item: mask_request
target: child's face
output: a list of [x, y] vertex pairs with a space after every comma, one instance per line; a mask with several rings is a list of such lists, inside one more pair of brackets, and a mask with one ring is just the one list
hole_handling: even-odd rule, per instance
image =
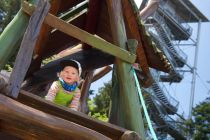
[[78, 70], [75, 68], [71, 66], [67, 66], [61, 71], [60, 76], [66, 83], [71, 84], [72, 84], [79, 81], [79, 77]]

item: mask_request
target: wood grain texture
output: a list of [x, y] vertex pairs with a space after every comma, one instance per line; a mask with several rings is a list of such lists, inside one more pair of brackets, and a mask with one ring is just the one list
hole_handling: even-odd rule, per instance
[[[143, 140], [144, 138], [144, 125], [141, 112], [139, 99], [135, 85], [133, 74], [131, 70], [132, 65], [128, 63], [124, 62], [119, 59], [116, 59], [115, 64], [116, 69], [114, 69], [115, 76], [117, 76], [113, 78], [118, 80], [112, 82], [116, 85], [116, 87], [114, 91], [113, 89], [112, 96], [112, 102], [117, 102], [113, 104], [112, 116], [116, 119], [112, 122], [117, 124], [130, 130], [135, 131], [140, 135]], [[126, 45], [127, 39], [125, 26], [121, 0], [106, 0], [107, 5], [109, 13], [111, 27], [114, 44], [124, 49], [126, 49]], [[115, 115], [119, 116], [117, 117], [119, 118], [115, 118]], [[116, 121], [118, 122], [113, 122]]]
[[126, 31], [127, 35], [129, 39], [135, 39], [138, 41], [137, 52], [136, 50], [137, 58], [137, 62], [140, 66], [145, 77], [144, 81], [141, 80], [141, 85], [145, 87], [147, 87], [151, 86], [152, 82], [153, 81], [149, 70], [149, 66], [148, 64], [146, 55], [145, 50], [147, 46], [142, 46], [145, 45], [141, 42], [143, 42], [142, 33], [139, 31], [144, 29], [139, 29], [138, 23], [139, 17], [137, 16], [138, 12], [138, 10], [135, 4], [135, 1], [133, 0], [122, 0], [122, 6], [125, 19]]
[[61, 118], [72, 122], [98, 132], [112, 139], [116, 140], [120, 138], [124, 133], [127, 130], [118, 126], [103, 122], [90, 117], [85, 114], [81, 113], [82, 112], [73, 111], [65, 107], [55, 105], [54, 103], [44, 100], [44, 99], [25, 91], [21, 90], [20, 94], [18, 97], [18, 101], [26, 105], [34, 108], [44, 112]]
[[[131, 63], [135, 62], [136, 58], [136, 55], [131, 53], [112, 44], [108, 42], [96, 35], [93, 35], [85, 31], [78, 28], [71, 24], [69, 24], [50, 14], [48, 14], [45, 19], [45, 23], [63, 32], [80, 40], [85, 43], [102, 51], [112, 55], [121, 59], [124, 61]], [[29, 14], [30, 14], [33, 12], [34, 8], [29, 6], [26, 2], [25, 2], [22, 7], [25, 12]]]
[[9, 84], [8, 91], [9, 89], [8, 95], [14, 97], [12, 98], [17, 98], [20, 88], [25, 76], [31, 62], [33, 52], [38, 36], [40, 29], [45, 17], [47, 14], [50, 7], [50, 5], [48, 1], [44, 0], [39, 0], [37, 7], [30, 19], [29, 22], [29, 24], [23, 39], [20, 49], [16, 58], [14, 67], [11, 75], [9, 80]]
[[48, 114], [38, 110], [32, 108], [22, 104], [10, 98], [0, 94], [0, 121], [1, 121], [0, 125], [0, 130], [3, 131], [13, 134], [21, 138], [26, 139], [30, 138], [31, 139], [44, 139], [61, 140], [65, 139], [78, 140], [86, 140], [90, 139], [97, 140], [109, 140], [111, 139], [95, 131], [66, 120]]

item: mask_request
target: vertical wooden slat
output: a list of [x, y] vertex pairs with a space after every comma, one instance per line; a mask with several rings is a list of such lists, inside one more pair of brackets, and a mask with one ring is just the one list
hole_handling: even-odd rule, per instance
[[[117, 99], [113, 99], [114, 102], [118, 102], [119, 107], [118, 105], [119, 113], [118, 115], [119, 119], [116, 123], [128, 129], [135, 131], [139, 134], [140, 134], [141, 138], [144, 139], [144, 126], [140, 108], [141, 108], [136, 90], [133, 74], [131, 70], [131, 64], [126, 63], [126, 62], [116, 58], [115, 67], [116, 65], [116, 73], [118, 81], [119, 87], [117, 90], [119, 98]], [[126, 44], [127, 40], [125, 27], [123, 15], [122, 8], [121, 0], [106, 0], [110, 18], [110, 21], [113, 38], [114, 43], [124, 49], [126, 48]], [[112, 93], [112, 94], [116, 94], [117, 93]]]
[[8, 89], [9, 89], [8, 95], [13, 97], [16, 98], [17, 98], [20, 88], [25, 76], [29, 66], [30, 65], [35, 44], [37, 40], [40, 29], [45, 17], [47, 14], [50, 7], [50, 5], [48, 1], [46, 0], [39, 0], [37, 7], [30, 19], [29, 24], [23, 39], [20, 49], [16, 58], [15, 64], [9, 80], [9, 85]]
[[82, 94], [80, 102], [81, 100], [81, 109], [80, 111], [86, 114], [89, 112], [88, 107], [87, 101], [89, 96], [89, 91], [92, 81], [94, 70], [93, 71], [89, 71], [86, 76], [85, 79], [84, 83], [82, 85], [81, 92]]
[[[100, 8], [101, 1], [99, 0], [89, 0], [89, 8], [88, 12], [87, 17], [85, 28], [86, 31], [92, 34], [95, 34], [98, 22], [98, 20]], [[85, 82], [84, 82], [82, 87], [81, 90], [82, 95], [81, 100], [81, 112], [86, 113], [88, 113], [88, 106], [87, 102], [89, 95], [89, 91], [92, 81], [94, 70], [91, 70], [90, 72], [89, 70], [85, 78]], [[92, 47], [87, 44], [83, 44], [83, 49], [92, 49], [90, 48]]]
[[[1, 34], [0, 37], [0, 71], [8, 61], [15, 53], [19, 47], [20, 45], [20, 43], [28, 25], [29, 17], [20, 9], [19, 11], [13, 19], [7, 26]], [[28, 2], [34, 3], [38, 0], [28, 0]]]

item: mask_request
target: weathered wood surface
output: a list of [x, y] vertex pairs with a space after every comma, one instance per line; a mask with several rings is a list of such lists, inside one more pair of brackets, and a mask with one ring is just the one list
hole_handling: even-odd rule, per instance
[[84, 114], [80, 112], [73, 111], [65, 107], [54, 105], [56, 104], [47, 101], [42, 98], [39, 97], [28, 92], [21, 90], [17, 100], [22, 103], [26, 105], [34, 108], [49, 114], [56, 116], [75, 123], [79, 125], [83, 126], [98, 132], [112, 139], [116, 139], [114, 140], [120, 139], [120, 138], [124, 133], [126, 130], [126, 129], [107, 123], [100, 121], [99, 121]]
[[[96, 32], [96, 27], [97, 27], [100, 8], [100, 0], [89, 0], [89, 4], [86, 22], [85, 29], [85, 31], [90, 32], [88, 33], [95, 34]], [[94, 70], [90, 70], [92, 71], [87, 71], [87, 73], [81, 89], [81, 112], [88, 114], [89, 110], [88, 107], [88, 103], [89, 91], [92, 81], [91, 83], [93, 76]], [[84, 43], [83, 45], [83, 49], [91, 49], [91, 45], [90, 47], [89, 45]]]
[[61, 140], [65, 139], [78, 140], [87, 140], [91, 139], [96, 140], [109, 140], [111, 139], [95, 131], [79, 125], [74, 123], [54, 116], [43, 112], [32, 108], [22, 104], [10, 98], [0, 94], [0, 131], [6, 132], [15, 135], [20, 138], [25, 139], [44, 139], [57, 140], [61, 139]]
[[[66, 43], [66, 38], [61, 35], [63, 34], [60, 34], [57, 36], [53, 35], [55, 34], [57, 35], [57, 29], [54, 29], [50, 26], [46, 24], [43, 24], [40, 33], [39, 37], [37, 41], [36, 46], [34, 51], [34, 55], [35, 57], [32, 62], [28, 71], [27, 75], [28, 77], [30, 76], [36, 71], [40, 69], [40, 66], [43, 59], [50, 56], [55, 54], [64, 49], [65, 49], [65, 47], [57, 45], [60, 43], [65, 44], [66, 47], [71, 44]], [[87, 11], [88, 10], [84, 10], [78, 14], [77, 12], [78, 12], [86, 7], [87, 7], [87, 1], [84, 1], [84, 2], [75, 8], [75, 7], [69, 12], [66, 13], [61, 15], [59, 18], [61, 18], [65, 20], [67, 20], [68, 23], [71, 22], [80, 16], [85, 14]], [[63, 2], [60, 0], [52, 0], [51, 3], [51, 7], [49, 12], [54, 15], [57, 15], [59, 10], [60, 11], [61, 11], [63, 7]], [[76, 3], [72, 1], [70, 3], [66, 1], [65, 4], [67, 4], [70, 8], [72, 3], [72, 7], [73, 5], [78, 3], [76, 1]], [[53, 40], [54, 40], [54, 42], [50, 42]], [[74, 15], [77, 13], [77, 16]], [[72, 41], [75, 42], [75, 39]], [[74, 16], [73, 18], [70, 16]], [[74, 23], [73, 21], [72, 25]], [[68, 38], [67, 41], [69, 38], [68, 36]]]
[[144, 49], [146, 49], [142, 42], [143, 42], [143, 40], [142, 36], [143, 36], [140, 31], [143, 29], [139, 29], [138, 23], [140, 20], [141, 19], [137, 16], [138, 10], [137, 8], [134, 0], [122, 0], [122, 2], [123, 12], [125, 16], [126, 30], [128, 38], [132, 39], [136, 39], [138, 41], [137, 54], [137, 61], [139, 64], [142, 70], [143, 75], [144, 73], [145, 78], [141, 83], [144, 87], [148, 87], [151, 86], [152, 82], [153, 81], [149, 70], [149, 66], [147, 60], [146, 54]]
[[80, 111], [86, 114], [88, 114], [89, 110], [88, 107], [88, 103], [89, 91], [92, 81], [94, 70], [90, 71], [86, 74], [86, 75], [85, 79], [82, 85], [81, 90], [82, 95], [81, 96], [81, 101], [80, 99], [81, 103], [81, 109]]
[[94, 74], [92, 79], [92, 83], [98, 80], [104, 76], [112, 70], [112, 67], [110, 66], [106, 66], [104, 67], [98, 71], [98, 72]]
[[20, 40], [21, 40], [27, 27], [29, 18], [27, 14], [21, 10], [16, 14], [16, 15], [14, 18], [7, 26], [1, 34], [0, 37], [0, 70], [2, 69], [7, 62], [10, 57], [16, 52], [20, 44]]
[[42, 23], [44, 20], [44, 18], [48, 12], [50, 5], [48, 1], [44, 0], [39, 0], [37, 7], [30, 19], [28, 28], [27, 29], [22, 42], [21, 45], [20, 49], [16, 58], [15, 64], [11, 75], [9, 80], [9, 84], [8, 91], [9, 89], [8, 95], [13, 97], [16, 98], [17, 98], [19, 91], [20, 88], [25, 76], [29, 66], [31, 62], [33, 52], [38, 36]]
[[[144, 125], [141, 113], [141, 108], [138, 96], [135, 85], [133, 74], [131, 70], [132, 65], [122, 61], [120, 59], [116, 59], [115, 63], [116, 69], [116, 73], [118, 81], [114, 84], [118, 84], [116, 90], [112, 92], [113, 96], [112, 100], [113, 102], [117, 102], [117, 104], [114, 103], [115, 106], [112, 106], [114, 108], [112, 111], [112, 116], [110, 116], [115, 118], [114, 114], [115, 115], [119, 116], [115, 120], [117, 124], [131, 130], [135, 131], [140, 135], [143, 140], [144, 138]], [[110, 22], [112, 31], [112, 35], [114, 40], [114, 43], [124, 49], [126, 48], [126, 45], [127, 39], [124, 21], [122, 9], [122, 5], [121, 0], [106, 0], [110, 18]], [[119, 109], [117, 111], [116, 108], [117, 108]], [[115, 82], [117, 81], [113, 81], [113, 83]]]
[[[8, 58], [9, 60], [16, 52], [19, 47], [23, 36], [25, 32], [28, 25], [29, 17], [21, 8], [19, 11], [10, 23], [9, 23], [1, 34], [0, 37], [0, 70], [2, 69], [4, 65], [8, 62]], [[28, 2], [34, 3], [38, 0], [28, 0]]]
[[[48, 13], [45, 19], [45, 23], [63, 32], [80, 40], [85, 43], [102, 51], [112, 55], [121, 59], [127, 62], [131, 63], [135, 62], [136, 58], [136, 55], [131, 53], [112, 44], [106, 41], [95, 35], [93, 35], [72, 25], [67, 23], [62, 20], [61, 20], [53, 15], [49, 14]], [[27, 2], [24, 2], [22, 7], [25, 12], [31, 15], [34, 10], [34, 7], [29, 5]]]
[[[42, 24], [39, 35], [36, 42], [33, 54], [33, 58], [30, 66], [28, 70], [27, 75], [31, 75], [32, 73], [40, 68], [43, 57], [43, 53], [46, 48], [47, 47], [45, 47], [48, 40], [49, 40], [49, 36], [52, 29], [52, 27], [50, 27], [50, 26], [46, 24]], [[55, 15], [57, 14], [62, 1], [58, 0], [51, 0], [50, 3], [51, 6], [49, 10], [50, 13]]]

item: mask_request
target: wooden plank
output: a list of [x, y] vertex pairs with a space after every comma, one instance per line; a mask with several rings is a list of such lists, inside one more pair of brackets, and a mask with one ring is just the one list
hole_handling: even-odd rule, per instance
[[50, 114], [64, 119], [78, 124], [86, 127], [90, 129], [98, 132], [112, 139], [118, 139], [123, 135], [126, 130], [126, 129], [107, 123], [97, 120], [86, 115], [80, 112], [73, 111], [65, 107], [55, 105], [55, 104], [45, 100], [44, 99], [30, 93], [23, 90], [21, 90], [17, 100], [22, 103], [29, 106], [44, 112]]
[[[0, 71], [8, 61], [16, 52], [19, 47], [23, 36], [25, 32], [28, 25], [29, 18], [21, 8], [19, 11], [12, 20], [6, 27], [2, 33], [1, 32], [0, 39]], [[28, 2], [34, 3], [38, 0], [28, 0]]]
[[[131, 53], [112, 44], [104, 40], [96, 35], [93, 35], [89, 33], [63, 21], [53, 15], [49, 14], [48, 14], [45, 19], [45, 23], [65, 33], [78, 39], [87, 44], [100, 50], [107, 53], [119, 58], [125, 61], [130, 63], [134, 63], [136, 59], [136, 55]], [[34, 10], [34, 7], [29, 5], [27, 2], [24, 2], [22, 6], [23, 9], [26, 13], [31, 15]]]
[[95, 131], [79, 125], [74, 123], [54, 116], [32, 108], [22, 104], [10, 98], [0, 94], [0, 120], [1, 122], [0, 131], [5, 131], [9, 133], [18, 135], [18, 137], [25, 139], [48, 139], [59, 140], [68, 139], [79, 140], [77, 139], [86, 140], [90, 139], [97, 140], [109, 140], [111, 139]]
[[112, 70], [112, 67], [110, 66], [106, 66], [104, 67], [99, 71], [95, 74], [94, 74], [92, 79], [92, 83], [98, 80], [108, 73]]
[[31, 62], [32, 56], [36, 41], [38, 37], [39, 32], [43, 21], [44, 21], [44, 18], [48, 12], [50, 5], [48, 1], [44, 0], [39, 0], [37, 7], [35, 11], [31, 17], [29, 23], [29, 25], [24, 36], [20, 49], [17, 56], [13, 70], [9, 80], [9, 84], [8, 91], [9, 89], [8, 95], [13, 97], [16, 98], [17, 98], [19, 91], [20, 88], [25, 76], [29, 66]]
[[141, 81], [142, 86], [147, 87], [151, 86], [153, 80], [149, 70], [149, 66], [147, 60], [145, 50], [144, 52], [145, 47], [142, 42], [143, 42], [143, 40], [142, 36], [143, 36], [139, 30], [141, 30], [143, 29], [139, 29], [138, 23], [140, 22], [140, 17], [137, 16], [138, 10], [137, 8], [134, 0], [122, 0], [122, 4], [123, 10], [125, 17], [126, 29], [128, 37], [129, 38], [135, 39], [138, 41], [137, 54], [137, 61], [139, 64], [141, 68], [145, 78], [144, 77], [144, 81]]
[[[112, 116], [115, 120], [117, 124], [126, 128], [133, 131], [136, 131], [141, 137], [143, 139], [145, 138], [144, 133], [144, 125], [141, 112], [141, 108], [136, 88], [133, 74], [131, 70], [132, 65], [128, 63], [124, 62], [117, 58], [115, 62], [116, 72], [114, 68], [114, 74], [112, 74], [117, 76], [113, 78], [118, 80], [118, 83], [114, 83], [115, 81], [112, 83], [115, 84], [116, 88], [115, 92], [112, 92], [112, 100], [114, 104], [119, 106], [111, 106], [114, 108], [112, 111]], [[125, 49], [126, 47], [127, 38], [126, 33], [122, 8], [122, 5], [121, 0], [106, 0], [110, 18], [109, 20], [111, 25], [113, 39], [115, 44]], [[113, 112], [113, 111], [117, 111], [116, 108], [118, 108], [118, 112], [117, 113]], [[116, 115], [117, 117], [114, 116]]]

